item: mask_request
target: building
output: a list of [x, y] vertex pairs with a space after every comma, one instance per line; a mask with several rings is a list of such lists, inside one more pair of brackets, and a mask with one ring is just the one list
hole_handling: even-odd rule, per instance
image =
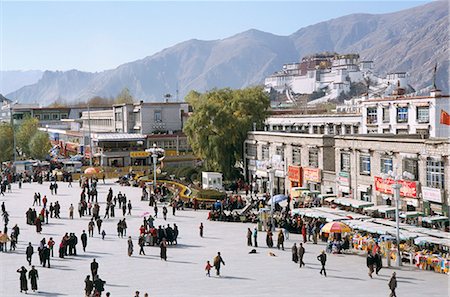
[[255, 181], [260, 192], [269, 192], [269, 172], [274, 169], [274, 193], [281, 193], [288, 194], [293, 187], [307, 187], [312, 190], [320, 191], [324, 193], [332, 191], [335, 185], [334, 154], [334, 138], [330, 135], [308, 134], [265, 131], [253, 131], [248, 133], [248, 136], [245, 142], [245, 172], [246, 176], [251, 183]]
[[450, 194], [450, 138], [437, 138], [423, 139], [418, 135], [391, 135], [369, 134], [370, 135], [335, 136], [336, 192], [337, 196], [372, 202], [376, 205], [392, 205], [394, 200], [392, 186], [394, 180], [383, 175], [393, 172], [401, 176], [399, 182], [402, 186], [400, 190], [401, 200], [401, 208], [406, 211], [421, 211], [428, 215], [432, 211], [437, 214], [448, 216], [448, 209]]
[[392, 96], [369, 99], [361, 102], [362, 110], [362, 134], [384, 134], [388, 133], [397, 134], [420, 134], [426, 137], [450, 137], [450, 126], [440, 124], [440, 118], [442, 113], [450, 113], [450, 96], [441, 94], [440, 90], [432, 90], [429, 96], [411, 96], [405, 95], [403, 88], [397, 88], [396, 92]]

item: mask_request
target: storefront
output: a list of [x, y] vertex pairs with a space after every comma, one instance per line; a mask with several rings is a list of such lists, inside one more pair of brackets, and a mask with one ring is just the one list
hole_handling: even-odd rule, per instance
[[322, 182], [321, 174], [321, 170], [318, 168], [312, 168], [304, 167], [303, 170], [303, 185], [304, 187], [308, 187], [311, 191], [321, 191], [321, 180]]
[[400, 190], [400, 194], [402, 209], [409, 211], [414, 211], [419, 210], [420, 205], [419, 204], [417, 192], [417, 182], [413, 181], [400, 180], [396, 181], [390, 178], [384, 179], [381, 177], [374, 176], [375, 191], [378, 193], [377, 196], [378, 201], [382, 200], [386, 200], [386, 205], [395, 205], [392, 201], [395, 201], [394, 192], [392, 185], [397, 182], [401, 185]]
[[132, 151], [134, 152], [130, 152], [130, 154], [131, 162], [132, 166], [146, 166], [150, 163], [149, 162], [150, 153], [145, 151]]
[[340, 197], [351, 197], [350, 178], [350, 174], [347, 172], [339, 172], [337, 179], [337, 196]]

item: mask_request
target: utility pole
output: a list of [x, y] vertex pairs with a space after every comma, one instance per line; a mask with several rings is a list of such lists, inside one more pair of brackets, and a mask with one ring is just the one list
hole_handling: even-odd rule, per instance
[[88, 110], [88, 126], [89, 140], [90, 154], [89, 163], [92, 168], [93, 165], [92, 161], [93, 153], [92, 138], [91, 133], [91, 129], [90, 112], [90, 106], [88, 102], [87, 106]]

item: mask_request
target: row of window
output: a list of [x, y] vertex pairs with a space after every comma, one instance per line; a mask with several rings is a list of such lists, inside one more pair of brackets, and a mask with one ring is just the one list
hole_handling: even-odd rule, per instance
[[[444, 162], [435, 160], [431, 158], [428, 158], [426, 164], [426, 182], [428, 187], [443, 189], [444, 187]], [[404, 158], [402, 161], [402, 172], [408, 172], [411, 180], [419, 180], [418, 160], [413, 158]], [[359, 154], [359, 174], [369, 176], [372, 174], [371, 169], [371, 158], [370, 154]], [[380, 158], [380, 173], [388, 173], [394, 169], [392, 156], [385, 155]], [[350, 153], [341, 153], [340, 171], [350, 172], [351, 168]]]
[[[314, 168], [318, 168], [319, 164], [319, 150], [316, 148], [310, 148], [308, 152], [308, 166]], [[301, 146], [292, 146], [292, 165], [301, 165]], [[257, 145], [253, 144], [246, 144], [246, 155], [257, 158]], [[270, 159], [269, 150], [269, 145], [262, 145], [262, 154], [260, 159], [267, 161]], [[285, 157], [284, 148], [283, 146], [276, 146], [276, 154], [281, 156], [281, 160], [284, 161]]]
[[[429, 123], [429, 106], [421, 106], [416, 108], [416, 121], [419, 123]], [[408, 122], [408, 116], [409, 112], [408, 107], [396, 107], [396, 123], [404, 123]], [[378, 122], [378, 109], [375, 107], [367, 108], [367, 124], [374, 124]], [[382, 110], [382, 123], [390, 123], [390, 108], [385, 106]]]

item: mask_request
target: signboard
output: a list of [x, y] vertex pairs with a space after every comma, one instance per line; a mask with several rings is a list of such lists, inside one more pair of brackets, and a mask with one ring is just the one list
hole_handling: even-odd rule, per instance
[[348, 172], [339, 172], [338, 179], [338, 183], [342, 186], [350, 186], [350, 177]]
[[148, 158], [150, 156], [150, 152], [140, 151], [132, 151], [134, 152], [130, 152], [130, 157], [133, 158]]
[[321, 176], [320, 169], [316, 168], [309, 168], [305, 167], [303, 168], [304, 180], [314, 182], [320, 183], [321, 181]]
[[[397, 181], [401, 186], [400, 191], [400, 195], [404, 197], [417, 198], [417, 192], [416, 181], [411, 181], [399, 180]], [[394, 192], [392, 186], [395, 182], [394, 180], [390, 178], [383, 180], [383, 178], [375, 176], [375, 190], [382, 193], [389, 194], [393, 194]]]
[[301, 179], [301, 167], [299, 166], [290, 165], [288, 168], [288, 176], [289, 180], [293, 181], [298, 182], [300, 183]]
[[442, 203], [442, 193], [440, 189], [428, 187], [422, 187], [422, 195], [423, 199], [429, 201], [438, 203]]
[[271, 162], [272, 168], [276, 170], [280, 170], [284, 171], [284, 163], [281, 155], [272, 155], [272, 159]]
[[257, 170], [266, 171], [267, 169], [267, 161], [263, 160], [256, 160], [256, 168]]

